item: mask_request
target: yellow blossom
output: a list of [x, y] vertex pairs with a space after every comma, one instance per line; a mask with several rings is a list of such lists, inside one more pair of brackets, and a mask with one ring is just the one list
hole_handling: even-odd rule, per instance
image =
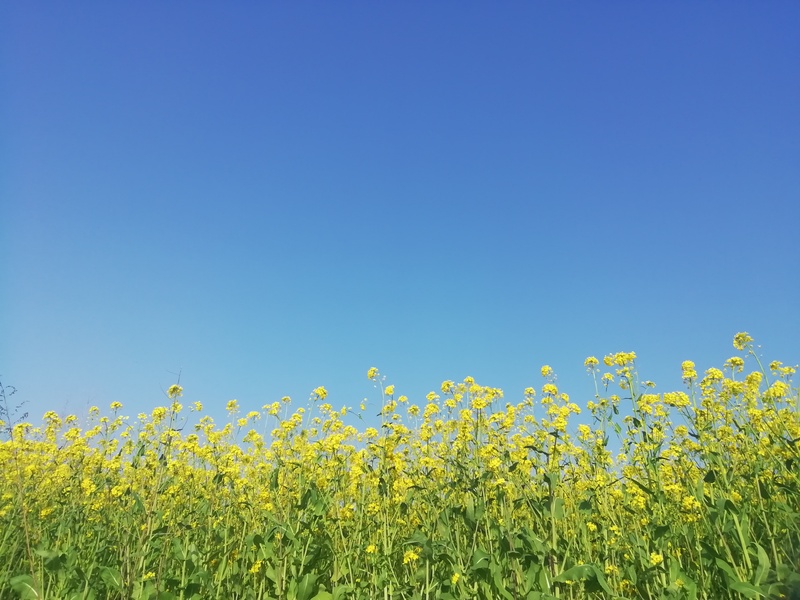
[[663, 563], [663, 555], [659, 553], [654, 552], [650, 554], [650, 564], [651, 566], [655, 566], [659, 565]]
[[747, 345], [753, 341], [753, 338], [746, 332], [739, 332], [734, 336], [733, 345], [737, 350], [743, 350]]
[[684, 381], [688, 381], [697, 378], [697, 373], [695, 369], [695, 363], [689, 360], [687, 360], [682, 363], [681, 367], [683, 372], [683, 377]]

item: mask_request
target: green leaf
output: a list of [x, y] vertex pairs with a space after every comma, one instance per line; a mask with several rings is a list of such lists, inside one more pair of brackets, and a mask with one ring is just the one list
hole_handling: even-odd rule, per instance
[[108, 566], [104, 566], [100, 568], [100, 577], [108, 588], [115, 591], [119, 591], [122, 590], [122, 578], [119, 570]]
[[558, 520], [563, 519], [564, 515], [564, 502], [563, 498], [552, 498], [548, 503], [548, 507], [551, 513], [553, 519]]
[[44, 566], [46, 570], [52, 572], [56, 572], [62, 570], [65, 566], [67, 558], [65, 554], [57, 554], [49, 558], [44, 561]]
[[22, 600], [31, 600], [40, 598], [38, 593], [33, 584], [33, 578], [29, 575], [20, 575], [11, 578], [10, 583], [13, 590], [19, 593]]
[[150, 595], [147, 591], [152, 591], [152, 587], [148, 588], [147, 585], [148, 582], [135, 581], [133, 585], [132, 596], [132, 600], [149, 600]]
[[754, 580], [754, 585], [760, 585], [768, 573], [771, 565], [768, 555], [762, 546], [756, 543], [758, 563]]
[[769, 489], [763, 481], [759, 479], [758, 484], [759, 492], [763, 500], [770, 500], [771, 496]]
[[602, 591], [611, 595], [612, 591], [605, 578], [603, 573], [596, 565], [590, 564], [584, 564], [582, 565], [577, 565], [563, 572], [553, 579], [558, 582], [564, 582], [568, 580], [575, 581], [585, 581], [588, 592]]
[[475, 571], [478, 570], [483, 570], [489, 567], [490, 556], [487, 552], [477, 547], [473, 553], [471, 564], [471, 570]]
[[720, 498], [717, 502], [717, 508], [720, 513], [725, 512], [729, 512], [735, 515], [739, 515], [739, 511], [736, 505], [732, 500]]
[[464, 513], [465, 519], [470, 526], [474, 526], [476, 522], [475, 515], [475, 511], [474, 502], [472, 496], [468, 494], [466, 497], [464, 504]]
[[313, 573], [306, 573], [301, 580], [297, 587], [297, 600], [310, 600], [312, 594], [316, 591], [318, 586], [316, 584], [318, 578], [318, 574], [311, 572]]
[[490, 566], [490, 570], [495, 588], [494, 597], [497, 597], [498, 594], [507, 600], [515, 600], [513, 595], [510, 594], [503, 580], [503, 575], [501, 566], [495, 562], [492, 562]]
[[649, 495], [653, 497], [654, 493], [650, 488], [646, 486], [642, 483], [632, 478], [629, 480], [642, 490]]
[[188, 558], [188, 554], [184, 548], [182, 542], [180, 538], [175, 537], [171, 540], [172, 548], [172, 554], [175, 559], [181, 561], [186, 561]]
[[715, 558], [715, 564], [734, 582], [738, 582], [739, 578], [736, 574], [731, 566], [726, 561], [719, 557]]
[[272, 564], [267, 564], [264, 573], [267, 579], [268, 579], [274, 583], [277, 583], [278, 577], [276, 570]]
[[793, 568], [784, 563], [781, 563], [776, 566], [776, 572], [778, 580], [782, 582], [786, 582], [793, 572]]
[[332, 596], [333, 600], [345, 600], [348, 596], [353, 591], [353, 587], [349, 585], [340, 585], [333, 588]]
[[656, 540], [664, 536], [670, 530], [670, 526], [666, 525], [662, 525], [656, 527], [653, 533], [653, 540]]
[[428, 538], [421, 530], [416, 530], [405, 542], [406, 545], [413, 544], [423, 546], [428, 543]]
[[748, 598], [756, 599], [764, 596], [759, 587], [747, 582], [738, 581], [729, 584], [729, 589], [737, 592]]
[[559, 582], [563, 582], [567, 580], [571, 580], [576, 581], [585, 579], [593, 574], [592, 566], [587, 564], [578, 565], [564, 571], [554, 578], [554, 581]]

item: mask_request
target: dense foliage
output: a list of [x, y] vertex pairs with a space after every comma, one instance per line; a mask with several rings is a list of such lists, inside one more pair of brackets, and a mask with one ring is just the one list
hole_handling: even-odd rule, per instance
[[315, 389], [307, 407], [294, 410], [288, 398], [243, 415], [236, 401], [228, 402], [229, 423], [220, 427], [202, 413], [201, 404], [181, 405], [182, 387], [169, 388], [170, 405], [129, 420], [115, 402], [106, 416], [93, 407], [87, 419], [47, 412], [40, 427], [15, 421], [5, 405], [0, 465], [0, 598], [55, 598], [387, 599], [704, 598], [709, 599], [779, 597], [796, 584], [800, 555], [800, 398], [791, 378], [795, 370], [776, 361], [764, 368], [747, 333], [733, 339], [739, 354], [699, 377], [691, 360], [683, 363], [683, 390], [659, 394], [637, 375], [634, 353], [622, 352], [584, 363], [596, 382], [596, 397], [582, 409], [557, 387], [552, 368], [542, 367], [543, 389], [528, 388], [519, 403], [505, 403], [500, 389], [478, 385], [471, 377], [458, 384], [449, 380], [417, 406], [395, 392], [375, 368], [367, 373], [381, 391], [381, 428], [353, 428], [356, 412], [330, 406], [325, 388]]

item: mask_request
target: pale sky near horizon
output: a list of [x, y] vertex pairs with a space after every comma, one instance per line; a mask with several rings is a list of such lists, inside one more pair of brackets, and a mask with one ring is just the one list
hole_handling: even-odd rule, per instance
[[289, 395], [302, 404], [316, 386], [325, 385], [333, 406], [355, 406], [367, 396], [374, 416], [379, 396], [365, 375], [373, 365], [416, 404], [444, 380], [472, 376], [517, 402], [528, 385], [541, 389], [540, 365], [553, 365], [561, 388], [582, 405], [593, 395], [582, 361], [588, 356], [635, 350], [642, 378], [656, 380], [658, 392], [681, 388], [680, 362], [692, 358], [701, 372], [735, 354], [731, 341], [738, 330], [753, 334], [765, 361], [800, 362], [800, 109], [800, 3], [508, 2], [369, 3], [365, 2], [174, 3], [26, 2], [0, 5], [0, 382], [16, 387], [34, 421], [46, 410], [85, 413], [88, 406], [120, 401], [132, 415], [168, 402], [163, 393], [180, 372], [186, 403], [198, 400], [220, 421], [227, 401], [236, 397], [246, 412]]

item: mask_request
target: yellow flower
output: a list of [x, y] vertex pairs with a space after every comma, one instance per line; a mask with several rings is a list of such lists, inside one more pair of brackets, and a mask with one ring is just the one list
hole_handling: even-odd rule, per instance
[[167, 390], [167, 396], [171, 399], [182, 396], [183, 389], [180, 385], [174, 384]]
[[451, 578], [451, 584], [455, 586], [458, 582], [461, 577], [462, 576], [458, 573], [454, 573]]
[[393, 395], [394, 393], [395, 386], [393, 385], [388, 385], [385, 389], [385, 394], [389, 396]]
[[313, 390], [313, 394], [316, 396], [318, 400], [324, 400], [327, 396], [328, 392], [327, 391], [324, 387], [320, 386], [321, 387], [318, 387]]
[[473, 409], [478, 410], [482, 410], [489, 404], [485, 397], [481, 396], [473, 399], [471, 405]]
[[230, 414], [232, 414], [238, 411], [238, 400], [234, 399], [232, 399], [227, 403], [226, 407], [226, 411]]
[[691, 402], [689, 396], [683, 392], [668, 392], [663, 395], [664, 403], [670, 406], [677, 407], [679, 408], [689, 406]]
[[663, 563], [663, 556], [662, 554], [654, 552], [650, 554], [650, 564], [651, 566], [655, 566], [659, 565]]
[[377, 553], [377, 546], [373, 544], [371, 544], [367, 546], [366, 551], [367, 554], [373, 554]]
[[746, 346], [754, 340], [747, 332], [739, 332], [734, 336], [733, 345], [737, 350], [744, 350]]
[[543, 377], [547, 377], [553, 374], [553, 370], [549, 365], [545, 365], [541, 367], [541, 373]]
[[410, 549], [405, 552], [403, 558], [403, 564], [407, 564], [415, 562], [419, 559], [419, 550], [415, 549]]
[[587, 369], [592, 370], [597, 367], [599, 363], [598, 359], [594, 356], [590, 356], [585, 359], [584, 364], [587, 368]]
[[702, 507], [701, 503], [693, 496], [688, 495], [683, 497], [681, 501], [681, 509], [685, 512], [694, 512], [699, 511]]
[[368, 379], [373, 380], [376, 378], [379, 372], [377, 368], [375, 367], [371, 367], [368, 371], [367, 375]]
[[683, 372], [683, 379], [686, 381], [694, 379], [697, 377], [697, 373], [695, 369], [695, 362], [687, 360], [682, 363], [681, 367]]
[[250, 573], [255, 575], [259, 573], [262, 567], [263, 561], [261, 560], [257, 560], [252, 566], [249, 570]]
[[736, 356], [728, 359], [724, 364], [725, 367], [729, 368], [733, 371], [742, 372], [744, 365], [744, 359], [740, 357]]

